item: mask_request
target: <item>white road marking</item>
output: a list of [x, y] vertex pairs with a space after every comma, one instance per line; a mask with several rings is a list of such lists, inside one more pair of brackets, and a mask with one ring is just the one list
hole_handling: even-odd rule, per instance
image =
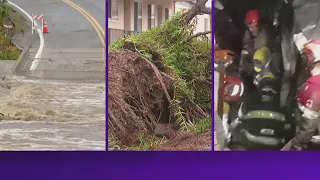
[[[35, 56], [33, 62], [32, 60], [32, 64], [30, 68], [31, 71], [35, 70], [37, 67], [41, 58], [43, 49], [44, 47], [44, 40], [43, 35], [40, 29], [37, 29], [38, 34], [40, 39], [40, 45], [38, 50]], [[9, 1], [8, 2], [9, 4], [15, 7], [25, 14], [30, 20], [32, 23], [32, 16], [27, 12], [17, 5]], [[38, 26], [38, 24], [36, 21], [34, 22], [35, 26]]]

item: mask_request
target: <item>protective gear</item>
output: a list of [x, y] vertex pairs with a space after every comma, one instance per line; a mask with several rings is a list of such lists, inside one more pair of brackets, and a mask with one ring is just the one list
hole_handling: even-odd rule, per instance
[[260, 73], [264, 68], [268, 62], [269, 58], [271, 54], [270, 49], [265, 46], [261, 48], [256, 51], [253, 57], [254, 67], [254, 69], [256, 73]]
[[309, 109], [316, 112], [320, 112], [320, 75], [316, 75], [318, 76], [313, 76], [309, 78], [303, 86], [304, 86], [303, 90], [298, 94], [297, 98], [300, 105]]
[[220, 63], [224, 64], [227, 63], [231, 63], [234, 57], [233, 58], [234, 54], [235, 53], [230, 50], [217, 49], [219, 48], [219, 46], [216, 42], [215, 34], [214, 36], [214, 49], [215, 47], [214, 54], [214, 59], [215, 63], [221, 64]]
[[214, 53], [214, 59], [215, 63], [227, 63], [232, 61], [234, 57], [234, 53], [232, 51], [228, 50], [215, 50]]
[[243, 94], [244, 90], [244, 86], [240, 78], [235, 76], [227, 76], [225, 79], [224, 99], [225, 101], [226, 102], [235, 102], [239, 101], [241, 97]]
[[312, 40], [305, 44], [304, 47], [303, 52], [308, 63], [309, 68], [308, 66], [309, 71], [313, 70], [314, 67], [316, 63], [318, 63], [320, 60], [320, 40]]
[[252, 35], [249, 30], [246, 31], [244, 35], [243, 42], [244, 45], [242, 51], [241, 50], [240, 66], [240, 70], [239, 68], [240, 74], [242, 74], [245, 76], [252, 76], [254, 72], [253, 62], [252, 58], [255, 51], [259, 49], [268, 45], [268, 37], [266, 32], [264, 28], [260, 28], [258, 34], [255, 36]]
[[246, 17], [246, 24], [250, 26], [253, 25], [258, 25], [260, 18], [260, 11], [256, 10], [251, 10], [247, 12]]
[[271, 53], [269, 49], [265, 46], [256, 51], [253, 57], [255, 75], [254, 78], [254, 83], [258, 88], [259, 89], [263, 91], [269, 91], [275, 94], [276, 93], [278, 92], [278, 80], [276, 76], [273, 72], [270, 63], [272, 59], [271, 58]]
[[254, 79], [254, 83], [257, 88], [262, 91], [269, 92], [273, 92], [271, 93], [275, 94], [279, 92], [279, 84], [277, 80], [274, 75], [270, 72], [263, 74], [258, 74]]
[[298, 123], [299, 130], [296, 135], [282, 150], [286, 150], [294, 149], [306, 149], [306, 145], [316, 133], [316, 132], [320, 130], [320, 75], [316, 75], [318, 76], [313, 76], [308, 79], [304, 85], [302, 89], [297, 96], [298, 103], [301, 114], [301, 122]]
[[[245, 85], [248, 92], [252, 92], [257, 86], [259, 89], [259, 84], [262, 78], [264, 83], [268, 84], [268, 81], [272, 79], [272, 83], [276, 83], [275, 79], [276, 80], [278, 76], [278, 72], [281, 67], [277, 67], [280, 61], [281, 65], [281, 57], [279, 58], [276, 56], [279, 49], [277, 49], [277, 42], [274, 40], [275, 38], [274, 34], [265, 26], [261, 26], [259, 29], [258, 34], [255, 36], [252, 35], [249, 30], [246, 31], [244, 37], [243, 41], [244, 45], [242, 52], [240, 63], [240, 73]], [[271, 49], [270, 47], [275, 47]]]

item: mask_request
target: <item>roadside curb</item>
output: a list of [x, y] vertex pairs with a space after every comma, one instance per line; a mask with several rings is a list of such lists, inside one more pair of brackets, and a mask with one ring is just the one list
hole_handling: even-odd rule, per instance
[[[39, 62], [39, 59], [41, 59], [42, 52], [44, 47], [44, 39], [43, 34], [39, 31], [41, 30], [37, 29], [37, 33], [39, 37], [40, 41], [40, 45], [39, 46], [38, 51], [35, 56], [34, 59], [36, 59], [36, 61], [32, 61], [32, 66], [31, 64], [30, 70], [34, 70], [36, 67]], [[13, 3], [10, 1], [8, 1], [9, 6], [11, 6], [14, 10], [20, 14], [28, 21], [28, 18], [31, 22], [33, 20], [30, 14], [27, 12], [25, 10], [14, 3]], [[20, 62], [15, 69], [15, 72], [19, 66], [23, 61], [20, 60]], [[21, 59], [26, 59], [25, 56], [22, 56]], [[33, 43], [27, 48], [28, 50]], [[35, 25], [37, 25], [36, 21], [35, 23], [34, 21]], [[25, 55], [26, 53], [24, 52], [23, 54]], [[30, 37], [33, 37], [31, 34]], [[35, 67], [33, 67], [34, 65]], [[36, 64], [33, 64], [34, 63]]]
[[[12, 42], [17, 48], [23, 52], [24, 51], [24, 48], [20, 46], [19, 44], [16, 43], [15, 41], [12, 40]], [[18, 57], [18, 60], [20, 56]], [[20, 55], [21, 55], [21, 54]]]
[[[15, 62], [11, 68], [10, 73], [11, 74], [13, 74], [23, 58], [25, 54], [30, 47], [26, 48], [24, 48], [17, 44], [16, 42], [12, 41], [12, 42], [18, 49], [22, 51], [19, 56], [17, 60], [15, 60]], [[26, 20], [27, 18], [23, 12], [22, 12], [17, 8], [9, 3], [7, 5], [9, 6], [17, 12]], [[29, 28], [29, 24], [27, 22], [27, 28]]]
[[[28, 16], [25, 14], [19, 9], [13, 5], [9, 3], [6, 4], [9, 6], [17, 12], [22, 16], [23, 16], [24, 19], [28, 22]], [[27, 23], [27, 30], [31, 29], [31, 21], [30, 23]]]
[[29, 50], [29, 48], [25, 48], [20, 54], [17, 60], [0, 60], [0, 77], [7, 76], [16, 75], [19, 70], [24, 66], [27, 58], [26, 57], [27, 53]]
[[19, 71], [17, 70], [21, 68], [22, 64], [24, 64], [23, 61], [24, 63], [23, 59], [27, 59], [25, 57], [31, 46], [31, 45], [28, 47], [23, 49], [23, 50], [19, 56], [15, 63], [11, 69], [12, 74], [16, 74], [16, 72]]
[[[11, 68], [11, 74], [17, 74], [18, 71], [23, 67], [26, 62], [26, 56], [28, 55], [27, 51], [28, 52], [35, 40], [33, 35], [29, 35], [25, 34], [21, 37], [24, 39], [27, 39], [27, 45], [20, 45], [16, 42], [13, 40], [12, 42], [16, 47], [22, 51], [19, 56], [18, 58]], [[27, 27], [27, 32], [25, 33], [29, 33], [31, 31], [29, 19], [28, 15], [24, 13], [24, 12], [14, 5], [9, 1], [8, 6], [9, 6], [22, 16], [25, 19]]]

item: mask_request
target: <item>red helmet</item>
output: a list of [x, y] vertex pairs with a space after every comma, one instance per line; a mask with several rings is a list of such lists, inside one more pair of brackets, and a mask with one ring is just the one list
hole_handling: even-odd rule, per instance
[[244, 90], [244, 86], [240, 78], [235, 76], [227, 76], [225, 80], [224, 98], [225, 101], [228, 102], [232, 102], [239, 101], [242, 95]]
[[320, 75], [316, 75], [318, 76], [314, 76], [310, 77], [304, 85], [303, 91], [302, 89], [297, 96], [297, 99], [300, 106], [300, 108], [304, 109], [306, 108], [315, 112], [320, 112]]
[[310, 41], [304, 45], [304, 47], [303, 51], [307, 59], [309, 66], [310, 70], [312, 70], [313, 69], [315, 64], [320, 61], [320, 40], [312, 40]]
[[258, 10], [251, 10], [247, 12], [246, 17], [246, 24], [249, 25], [253, 25], [258, 24], [258, 23], [260, 19], [260, 11]]

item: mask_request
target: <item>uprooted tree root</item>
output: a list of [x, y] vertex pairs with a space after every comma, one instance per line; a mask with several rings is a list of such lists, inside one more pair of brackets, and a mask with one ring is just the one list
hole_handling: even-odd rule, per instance
[[172, 150], [179, 151], [186, 151], [195, 150], [200, 151], [198, 150], [205, 151], [211, 151], [212, 149], [211, 140], [212, 142], [212, 133], [211, 129], [209, 129], [205, 132], [200, 134], [192, 132], [187, 132], [181, 131], [177, 132], [175, 136], [167, 142], [163, 144], [157, 148], [154, 149], [157, 150], [164, 150], [168, 151]]
[[[155, 128], [156, 123], [168, 118], [168, 102], [163, 91], [160, 83], [150, 65], [143, 60], [143, 58], [137, 54], [129, 50], [123, 49], [116, 50], [109, 54], [108, 58], [109, 60], [109, 77], [108, 81], [109, 83], [108, 87], [109, 109], [108, 113], [109, 117], [109, 128], [118, 139], [121, 139], [121, 143], [126, 144], [135, 144], [138, 139], [138, 136], [142, 133], [150, 134]], [[166, 89], [169, 89], [171, 82], [166, 79], [162, 79]]]
[[[108, 111], [109, 119], [108, 123], [110, 132], [116, 136], [120, 143], [129, 146], [134, 146], [142, 143], [139, 137], [153, 135], [160, 137], [165, 137], [171, 140], [160, 147], [153, 148], [158, 150], [182, 149], [186, 148], [189, 150], [198, 147], [193, 145], [196, 141], [201, 144], [201, 140], [194, 140], [197, 136], [201, 137], [206, 135], [198, 135], [194, 132], [190, 133], [183, 133], [179, 132], [179, 125], [175, 122], [171, 122], [172, 124], [165, 125], [164, 123], [169, 123], [169, 119], [174, 119], [174, 115], [170, 113], [174, 105], [170, 105], [172, 93], [173, 85], [172, 79], [168, 77], [161, 75], [158, 69], [153, 69], [151, 63], [146, 63], [145, 59], [136, 53], [126, 49], [118, 49], [109, 54], [109, 83], [108, 87], [109, 109]], [[206, 116], [202, 109], [196, 104], [187, 101], [180, 105], [187, 111], [186, 116], [192, 116], [200, 119]], [[209, 136], [207, 131], [206, 144], [211, 144], [211, 132]], [[169, 95], [170, 101], [168, 101], [167, 95]], [[171, 97], [169, 94], [171, 91]], [[190, 144], [185, 146], [184, 144]]]
[[[160, 142], [162, 146], [153, 145], [147, 149], [170, 150], [168, 149], [187, 150], [195, 150], [208, 149], [211, 145], [211, 133], [207, 133], [211, 126], [211, 118], [210, 114], [211, 108], [211, 47], [206, 40], [190, 40], [191, 33], [194, 26], [184, 23], [183, 16], [178, 14], [176, 17], [167, 22], [161, 27], [157, 27], [141, 34], [119, 40], [113, 44], [113, 48], [108, 55], [108, 118], [109, 133], [113, 136], [120, 145], [125, 147], [140, 146], [145, 141], [152, 141], [154, 145], [155, 140], [149, 137], [163, 138], [167, 139]], [[190, 148], [194, 142], [201, 142], [205, 145], [196, 149]], [[200, 130], [201, 133], [196, 133]]]

